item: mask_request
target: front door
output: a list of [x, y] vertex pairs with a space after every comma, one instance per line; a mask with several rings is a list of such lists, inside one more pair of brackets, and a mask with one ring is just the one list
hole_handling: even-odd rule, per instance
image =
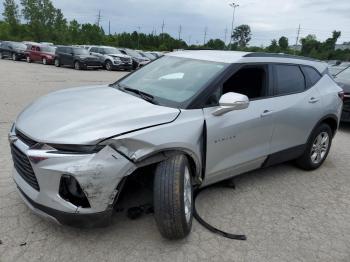
[[220, 116], [214, 116], [213, 113], [219, 106], [210, 107], [204, 109], [204, 114], [207, 127], [207, 145], [206, 168], [206, 175], [205, 184], [209, 184], [261, 167], [269, 153], [270, 143], [273, 130], [273, 119], [271, 113], [272, 98], [270, 98], [269, 67], [262, 65], [249, 65], [241, 68], [222, 84], [219, 97], [223, 94], [229, 92], [234, 92], [246, 95], [251, 100], [248, 108], [242, 110], [232, 111]]

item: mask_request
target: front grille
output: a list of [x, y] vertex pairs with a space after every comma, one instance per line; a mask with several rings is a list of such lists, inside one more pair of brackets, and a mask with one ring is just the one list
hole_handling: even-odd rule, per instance
[[122, 57], [120, 58], [122, 62], [127, 63], [131, 63], [132, 62], [130, 58], [124, 58]]
[[15, 131], [16, 135], [18, 138], [20, 140], [28, 146], [31, 147], [38, 143], [37, 142], [31, 139], [22, 133], [18, 130], [16, 129]]
[[13, 160], [14, 166], [20, 176], [31, 186], [36, 190], [40, 192], [40, 188], [37, 180], [32, 167], [27, 156], [22, 152], [13, 144], [11, 142], [11, 152]]

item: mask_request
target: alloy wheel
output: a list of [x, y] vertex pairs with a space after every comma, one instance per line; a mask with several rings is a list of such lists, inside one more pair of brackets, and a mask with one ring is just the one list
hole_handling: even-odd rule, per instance
[[13, 54], [12, 56], [12, 60], [15, 61], [17, 60], [17, 58], [16, 54]]
[[311, 160], [313, 164], [318, 164], [322, 161], [323, 161], [328, 151], [330, 141], [329, 136], [327, 132], [322, 132], [316, 137], [313, 143], [310, 154]]
[[76, 70], [80, 70], [80, 65], [78, 61], [76, 61], [74, 65], [74, 66]]
[[31, 61], [30, 57], [28, 56], [27, 55], [26, 60], [29, 64]]
[[186, 165], [185, 169], [184, 178], [184, 210], [187, 224], [188, 223], [189, 223], [191, 218], [192, 212], [192, 198], [193, 200], [192, 191], [193, 193], [192, 188], [190, 173], [188, 168]]
[[45, 66], [47, 63], [47, 62], [46, 58], [43, 58], [42, 61]]

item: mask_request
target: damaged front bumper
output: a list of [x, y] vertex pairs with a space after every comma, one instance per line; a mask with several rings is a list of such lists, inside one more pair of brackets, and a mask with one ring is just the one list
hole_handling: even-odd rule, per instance
[[[73, 226], [92, 227], [107, 224], [113, 210], [113, 206], [120, 190], [119, 186], [123, 178], [135, 171], [136, 167], [133, 163], [120, 154], [108, 145], [96, 153], [65, 153], [47, 148], [39, 149], [32, 149], [36, 146], [29, 146], [12, 133], [9, 137], [13, 159], [15, 166], [13, 173], [14, 180], [24, 201], [36, 214], [59, 223]], [[62, 182], [64, 177], [69, 177], [76, 182], [69, 190], [81, 190], [71, 198], [65, 196], [62, 192]], [[73, 197], [84, 196], [86, 200], [86, 204], [81, 204]]]

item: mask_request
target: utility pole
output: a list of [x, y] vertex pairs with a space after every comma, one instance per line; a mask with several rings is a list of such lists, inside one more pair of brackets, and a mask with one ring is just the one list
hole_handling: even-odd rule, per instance
[[164, 33], [164, 29], [165, 25], [164, 19], [161, 26], [161, 30], [162, 34]]
[[228, 5], [233, 8], [232, 24], [231, 28], [231, 32], [229, 45], [231, 45], [232, 41], [234, 28], [235, 12], [237, 7], [239, 7], [239, 4], [237, 4], [233, 2]]
[[208, 29], [209, 28], [205, 27], [204, 32], [204, 39], [203, 46], [204, 46], [206, 42], [207, 32]]
[[136, 27], [138, 28], [138, 49], [140, 49], [140, 33], [141, 27], [140, 26]]
[[226, 26], [224, 33], [225, 31], [224, 36], [224, 40], [226, 46], [227, 37], [227, 34], [228, 30]]
[[189, 37], [188, 45], [191, 45], [191, 41], [192, 37], [190, 34]]
[[179, 35], [178, 40], [181, 40], [181, 37], [182, 27], [180, 24], [179, 29]]
[[109, 19], [109, 35], [111, 35], [111, 21]]
[[100, 27], [101, 17], [101, 11], [100, 9], [97, 16], [97, 20], [96, 24], [99, 28]]
[[296, 41], [294, 49], [294, 54], [296, 54], [296, 51], [299, 40], [300, 34], [301, 26], [300, 23], [297, 31], [297, 34]]

